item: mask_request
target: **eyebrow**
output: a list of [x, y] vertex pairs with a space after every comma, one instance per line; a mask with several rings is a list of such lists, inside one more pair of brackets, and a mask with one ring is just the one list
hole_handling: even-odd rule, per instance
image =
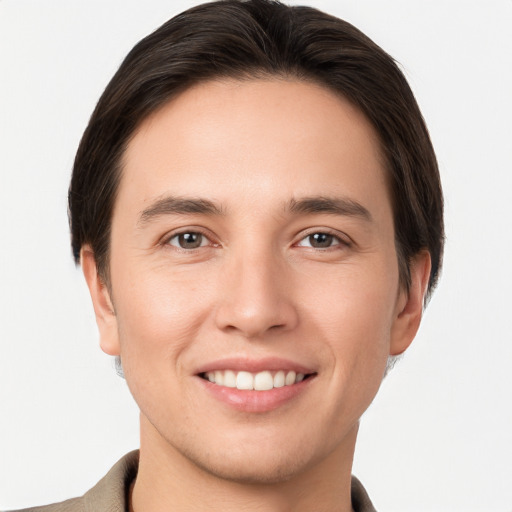
[[[144, 225], [161, 216], [170, 215], [184, 215], [188, 214], [211, 215], [217, 216], [224, 215], [224, 211], [222, 207], [209, 200], [201, 198], [193, 198], [172, 196], [168, 196], [157, 200], [142, 212], [139, 218], [138, 225]], [[368, 209], [359, 203], [349, 198], [336, 198], [321, 196], [314, 196], [297, 199], [294, 198], [290, 200], [285, 210], [293, 214], [328, 214], [359, 217], [367, 221], [371, 221], [372, 217]]]
[[348, 198], [317, 196], [293, 199], [289, 202], [288, 209], [291, 212], [297, 214], [315, 214], [322, 213], [355, 217], [359, 217], [366, 221], [372, 221], [372, 217], [368, 209], [359, 203], [353, 200]]
[[158, 217], [172, 214], [176, 215], [185, 214], [222, 215], [224, 213], [221, 207], [209, 200], [200, 198], [191, 198], [171, 196], [167, 196], [154, 202], [140, 214], [138, 224], [143, 225]]

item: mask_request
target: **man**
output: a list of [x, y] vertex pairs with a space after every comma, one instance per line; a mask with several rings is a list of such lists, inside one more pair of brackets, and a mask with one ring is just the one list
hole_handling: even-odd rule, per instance
[[407, 349], [419, 327], [423, 306], [436, 283], [441, 264], [443, 241], [442, 196], [435, 156], [422, 117], [404, 77], [389, 56], [351, 25], [315, 10], [262, 0], [231, 0], [200, 5], [172, 19], [132, 49], [100, 99], [77, 151], [69, 195], [73, 253], [82, 267], [91, 294], [104, 352], [117, 357], [141, 413], [141, 448], [120, 461], [102, 481], [82, 497], [43, 510], [177, 510], [366, 511], [374, 509], [362, 485], [350, 475], [359, 419], [374, 397], [391, 359]]

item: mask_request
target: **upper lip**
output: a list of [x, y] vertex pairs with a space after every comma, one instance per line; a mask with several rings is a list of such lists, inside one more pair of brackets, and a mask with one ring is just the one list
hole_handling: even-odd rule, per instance
[[310, 374], [316, 372], [312, 368], [291, 360], [283, 358], [267, 357], [268, 358], [255, 359], [236, 357], [229, 357], [205, 363], [198, 367], [195, 373], [200, 374], [213, 371], [231, 370], [236, 371], [245, 371], [253, 373], [257, 373], [265, 370], [272, 371], [277, 371], [281, 370], [288, 371], [294, 371], [297, 373]]

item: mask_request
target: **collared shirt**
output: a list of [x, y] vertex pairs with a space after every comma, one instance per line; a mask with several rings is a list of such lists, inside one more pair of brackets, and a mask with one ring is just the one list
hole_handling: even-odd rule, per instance
[[[82, 496], [51, 505], [24, 509], [16, 512], [128, 512], [128, 495], [131, 484], [137, 475], [139, 456], [139, 450], [129, 453], [119, 460], [106, 475], [91, 489]], [[355, 512], [376, 512], [364, 488], [357, 478], [352, 477], [351, 489], [352, 505]]]

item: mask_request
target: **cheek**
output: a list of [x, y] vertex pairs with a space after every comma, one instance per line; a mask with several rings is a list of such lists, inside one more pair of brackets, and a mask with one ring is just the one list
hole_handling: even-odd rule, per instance
[[389, 353], [390, 339], [398, 290], [398, 272], [394, 272], [392, 266], [377, 272], [372, 272], [368, 269], [357, 270], [352, 269], [330, 280], [328, 286], [309, 294], [308, 306], [303, 309], [309, 310], [310, 318], [319, 339], [327, 340], [325, 347], [330, 351], [329, 358], [333, 363], [333, 379], [345, 386], [347, 381], [357, 383], [373, 380], [379, 384], [386, 365]]
[[[322, 326], [333, 334], [354, 333], [363, 330], [369, 334], [390, 332], [398, 291], [398, 272], [394, 265], [380, 265], [375, 267], [363, 266], [356, 268], [349, 265], [330, 275], [319, 283], [318, 278], [305, 285], [301, 295], [307, 299], [307, 309], [316, 311], [315, 316], [319, 318]], [[363, 337], [362, 342], [367, 338]]]
[[119, 273], [119, 283], [123, 284], [116, 288], [119, 299], [116, 303], [121, 350], [124, 358], [133, 360], [134, 365], [143, 366], [145, 362], [153, 364], [157, 360], [173, 364], [181, 352], [195, 337], [210, 310], [205, 306], [209, 296], [205, 291], [205, 282], [179, 271], [162, 270], [139, 268], [131, 274], [137, 279]]
[[126, 279], [123, 286], [118, 287], [120, 301], [116, 304], [122, 365], [127, 384], [141, 411], [155, 420], [165, 413], [158, 405], [167, 402], [169, 395], [182, 395], [182, 382], [188, 377], [183, 362], [190, 347], [198, 338], [198, 334], [208, 310], [198, 298], [203, 296], [199, 285], [194, 284], [194, 280], [188, 280], [185, 286], [179, 272], [170, 277], [169, 272], [154, 272], [141, 270], [134, 275], [140, 276], [136, 280]]

